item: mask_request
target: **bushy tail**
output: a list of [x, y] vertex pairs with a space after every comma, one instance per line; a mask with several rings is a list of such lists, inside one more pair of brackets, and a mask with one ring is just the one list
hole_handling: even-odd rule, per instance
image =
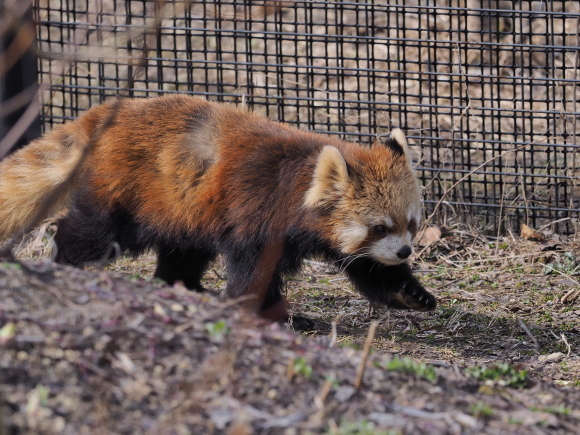
[[43, 220], [67, 205], [88, 149], [88, 141], [75, 127], [75, 122], [55, 129], [0, 162], [0, 244], [9, 238], [28, 232]]

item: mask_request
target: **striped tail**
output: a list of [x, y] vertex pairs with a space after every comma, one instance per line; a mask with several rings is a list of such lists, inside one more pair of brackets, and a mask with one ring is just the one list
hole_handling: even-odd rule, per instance
[[78, 175], [88, 150], [88, 138], [82, 138], [75, 122], [57, 128], [6, 158], [0, 162], [0, 244], [8, 239], [28, 232], [46, 218], [67, 206]]

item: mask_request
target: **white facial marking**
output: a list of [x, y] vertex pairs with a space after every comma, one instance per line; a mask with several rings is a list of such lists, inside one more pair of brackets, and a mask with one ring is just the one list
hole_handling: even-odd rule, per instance
[[350, 254], [354, 253], [367, 236], [368, 230], [366, 226], [361, 224], [356, 223], [352, 223], [347, 226], [339, 229], [339, 237], [341, 250], [345, 253]]
[[393, 234], [380, 239], [373, 243], [369, 248], [369, 254], [378, 261], [387, 265], [395, 265], [403, 263], [406, 259], [402, 259], [397, 256], [397, 252], [404, 246], [410, 246], [412, 249], [412, 240], [410, 232], [407, 231], [404, 236]]
[[385, 216], [384, 221], [387, 228], [392, 228], [394, 226], [394, 222], [392, 218], [389, 216]]

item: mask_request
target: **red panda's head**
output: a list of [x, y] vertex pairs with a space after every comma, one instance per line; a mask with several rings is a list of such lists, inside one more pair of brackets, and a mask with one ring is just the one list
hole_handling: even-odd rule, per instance
[[343, 254], [355, 256], [369, 256], [382, 263], [389, 265], [395, 265], [404, 262], [413, 252], [412, 240], [420, 224], [421, 212], [421, 192], [419, 184], [411, 165], [411, 156], [402, 130], [394, 129], [384, 145], [373, 145], [370, 149], [360, 148], [342, 152], [334, 146], [325, 146], [319, 155], [311, 186], [305, 195], [304, 206], [311, 208], [323, 208], [326, 212], [331, 240]]

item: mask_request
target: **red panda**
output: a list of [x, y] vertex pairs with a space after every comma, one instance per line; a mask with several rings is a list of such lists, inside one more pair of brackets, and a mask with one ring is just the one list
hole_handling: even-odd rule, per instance
[[[284, 247], [273, 267], [262, 306], [262, 312], [282, 302], [283, 277], [298, 271], [305, 257], [321, 257], [339, 266], [359, 291], [371, 301], [393, 307], [425, 311], [434, 309], [436, 302], [413, 275], [406, 261], [413, 252], [412, 241], [421, 219], [421, 193], [403, 133], [396, 128], [385, 143], [365, 147], [317, 133], [301, 131], [233, 106], [180, 94], [148, 99], [120, 99], [92, 108], [76, 120], [57, 128], [0, 162], [0, 241], [30, 226], [47, 194], [61, 188], [49, 212], [68, 207], [68, 213], [58, 221], [55, 241], [58, 249], [57, 262], [79, 265], [102, 259], [116, 242], [122, 251], [137, 255], [148, 249], [156, 250], [158, 261], [155, 276], [171, 284], [181, 280], [189, 289], [202, 290], [201, 275], [217, 254], [224, 254], [228, 273], [227, 294], [233, 298], [255, 291], [250, 283], [264, 245], [279, 240]], [[93, 139], [93, 143], [82, 160], [84, 147]]]

